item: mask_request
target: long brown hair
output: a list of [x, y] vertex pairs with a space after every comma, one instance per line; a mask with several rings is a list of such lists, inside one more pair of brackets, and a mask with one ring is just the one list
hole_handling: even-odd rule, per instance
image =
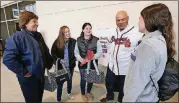
[[67, 26], [62, 26], [59, 31], [59, 34], [57, 40], [57, 48], [59, 49], [63, 49], [65, 44], [65, 35], [64, 32], [65, 34], [65, 29], [68, 28], [69, 30], [69, 27]]
[[175, 51], [175, 47], [173, 31], [173, 25], [171, 13], [169, 10], [169, 8], [164, 4], [160, 3], [158, 4], [154, 4], [149, 6], [145, 8], [141, 11], [141, 15], [144, 19], [146, 29], [150, 32], [155, 32], [153, 31], [158, 30], [162, 32], [162, 34], [166, 41], [167, 47], [167, 51], [168, 57], [172, 57], [174, 56], [176, 52]]

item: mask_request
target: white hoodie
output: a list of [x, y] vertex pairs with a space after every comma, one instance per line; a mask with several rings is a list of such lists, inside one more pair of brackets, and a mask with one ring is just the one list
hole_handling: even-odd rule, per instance
[[[129, 39], [131, 44], [130, 43], [130, 47], [125, 47], [125, 45], [123, 44], [119, 45], [115, 44], [115, 41], [113, 41], [113, 42], [109, 44], [109, 58], [108, 56], [109, 62], [109, 67], [111, 71], [114, 71], [112, 72], [116, 74], [114, 75], [126, 75], [128, 71], [131, 58], [130, 60], [130, 56], [131, 54], [134, 50], [134, 49], [137, 45], [139, 40], [142, 38], [143, 34], [141, 34], [138, 30], [138, 28], [136, 28], [133, 26], [128, 26], [122, 31], [120, 31], [119, 28], [115, 29], [111, 31], [112, 33], [110, 34], [114, 34], [115, 39], [120, 38], [123, 33], [122, 39], [123, 38], [125, 38], [124, 41], [128, 39]], [[118, 37], [117, 35], [118, 33]]]

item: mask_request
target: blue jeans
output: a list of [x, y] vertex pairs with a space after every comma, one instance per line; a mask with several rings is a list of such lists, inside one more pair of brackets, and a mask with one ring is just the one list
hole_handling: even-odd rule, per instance
[[40, 78], [42, 79], [35, 77], [37, 76], [33, 75], [30, 77], [26, 77], [20, 76], [22, 77], [17, 77], [22, 91], [23, 95], [25, 99], [25, 102], [28, 103], [42, 103], [42, 99], [44, 90], [44, 78]]
[[90, 93], [93, 85], [93, 83], [85, 83], [87, 82], [82, 78], [84, 78], [84, 74], [85, 70], [80, 69], [80, 73], [81, 79], [80, 83], [81, 93], [83, 95], [85, 95], [86, 88], [86, 84], [87, 84], [87, 93]]

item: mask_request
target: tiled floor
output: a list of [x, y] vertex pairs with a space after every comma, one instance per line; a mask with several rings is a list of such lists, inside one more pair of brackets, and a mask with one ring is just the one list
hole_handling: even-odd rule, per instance
[[[3, 65], [1, 61], [1, 102], [24, 102], [24, 99], [19, 86], [16, 76]], [[72, 92], [75, 96], [75, 100], [70, 100], [67, 96], [66, 88], [66, 84], [65, 82], [63, 95], [62, 97], [62, 101], [67, 102], [82, 102], [81, 96], [80, 85], [80, 79], [79, 74], [78, 72], [74, 72], [73, 81], [73, 85]], [[93, 87], [92, 92], [94, 94], [95, 98], [93, 101], [94, 102], [99, 102], [100, 99], [105, 96], [106, 90], [104, 85], [96, 85], [96, 83]], [[56, 92], [57, 91], [53, 92], [44, 91], [43, 102], [56, 102]], [[173, 98], [168, 101], [169, 102], [177, 102], [178, 100], [178, 94], [176, 94]], [[116, 95], [115, 97], [117, 97]]]

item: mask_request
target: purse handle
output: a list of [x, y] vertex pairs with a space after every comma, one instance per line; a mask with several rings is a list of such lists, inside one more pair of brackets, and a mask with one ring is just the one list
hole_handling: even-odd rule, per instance
[[[55, 74], [57, 74], [57, 70], [58, 64], [57, 66], [58, 63], [59, 58], [60, 59], [59, 57], [56, 61], [55, 71], [54, 69]], [[51, 80], [49, 75], [50, 73], [48, 69], [46, 69], [47, 72], [47, 76], [50, 83], [51, 83]]]
[[[49, 74], [50, 76], [50, 73], [48, 69], [46, 69], [47, 73], [47, 78], [48, 76], [49, 83], [51, 83], [51, 80]], [[55, 68], [54, 72], [56, 73], [57, 66], [55, 66]], [[59, 58], [56, 60], [56, 65], [57, 65]]]
[[[58, 63], [60, 59], [59, 57], [56, 61], [55, 65], [55, 69], [54, 72], [56, 76], [58, 75], [57, 72], [59, 66]], [[65, 73], [68, 73], [68, 75], [71, 79], [71, 75], [67, 70], [67, 69], [64, 65], [63, 63], [62, 66], [65, 71]], [[48, 69], [47, 71], [47, 75], [50, 75], [48, 74], [50, 73]], [[49, 77], [50, 76], [48, 76], [48, 77]]]
[[[62, 64], [62, 66], [65, 71], [66, 74], [67, 72], [70, 79], [71, 77], [71, 76], [70, 72], [69, 72], [66, 70], [70, 68], [66, 68], [64, 64]], [[59, 57], [56, 62], [56, 65], [55, 72], [57, 76], [58, 65], [58, 61], [61, 59]], [[69, 71], [70, 71], [70, 70], [69, 69]]]
[[[58, 62], [60, 59], [61, 58], [57, 58], [55, 65], [55, 71], [54, 69], [55, 74], [57, 74]], [[50, 73], [48, 69], [46, 69], [47, 73], [47, 76], [49, 76], [49, 72]]]
[[[99, 74], [100, 76], [99, 72], [95, 59], [91, 61], [94, 62], [93, 63], [96, 71], [98, 76]], [[91, 62], [90, 60], [87, 65], [87, 74], [89, 74], [89, 71]]]
[[70, 69], [69, 72], [66, 70], [70, 68], [66, 68], [63, 63], [62, 66], [66, 73], [68, 73], [69, 78], [71, 78]]
[[55, 68], [55, 73], [57, 73], [58, 67], [58, 62], [60, 59], [61, 58], [57, 58]]

